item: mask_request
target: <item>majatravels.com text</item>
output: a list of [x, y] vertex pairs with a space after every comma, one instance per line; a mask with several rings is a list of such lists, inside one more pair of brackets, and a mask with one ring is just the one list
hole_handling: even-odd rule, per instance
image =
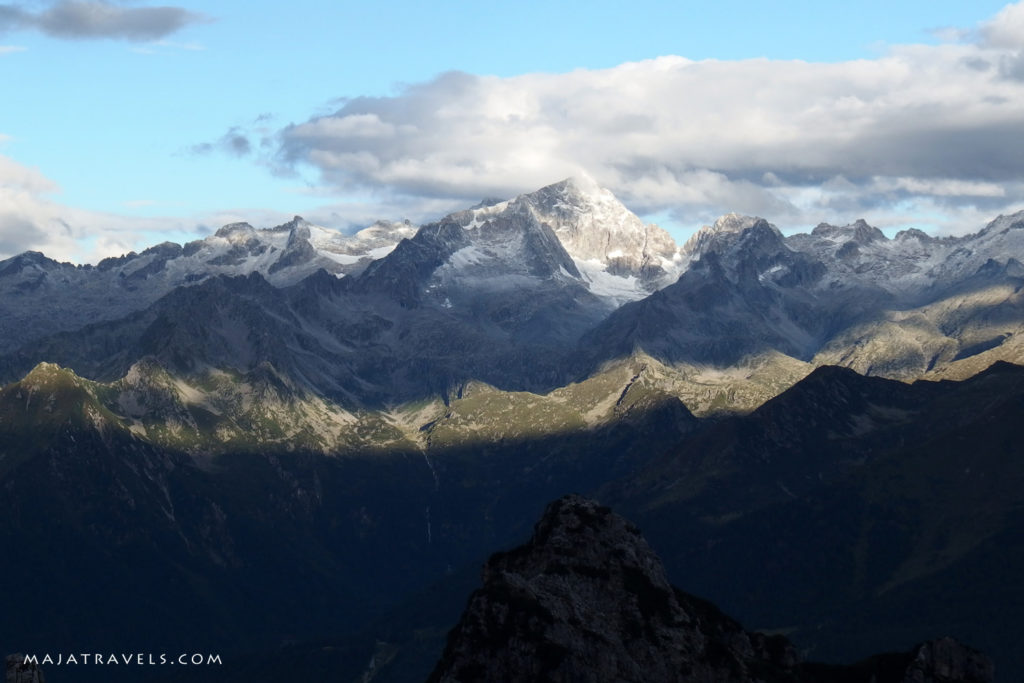
[[41, 666], [72, 666], [76, 665], [107, 666], [162, 666], [166, 665], [201, 666], [222, 665], [221, 655], [217, 654], [206, 654], [198, 653], [173, 655], [164, 653], [63, 653], [52, 654], [48, 653], [41, 655], [35, 654], [25, 655], [23, 663]]

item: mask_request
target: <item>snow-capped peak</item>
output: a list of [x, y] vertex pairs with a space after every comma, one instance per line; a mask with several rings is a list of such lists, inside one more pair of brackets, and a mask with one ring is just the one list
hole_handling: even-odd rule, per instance
[[852, 241], [861, 245], [865, 245], [875, 241], [884, 241], [889, 240], [881, 230], [868, 224], [862, 217], [852, 224], [840, 227], [825, 223], [821, 223], [812, 230], [812, 236], [819, 237], [835, 241]]
[[215, 232], [214, 237], [226, 239], [233, 242], [238, 240], [242, 236], [247, 237], [255, 235], [256, 231], [254, 227], [246, 222], [235, 222], [223, 226]]
[[763, 219], [759, 217], [744, 215], [733, 212], [720, 217], [710, 226], [705, 226], [705, 228], [714, 233], [741, 233]]
[[729, 213], [720, 217], [711, 225], [705, 225], [692, 235], [682, 247], [681, 252], [686, 261], [690, 262], [698, 259], [710, 250], [719, 250], [732, 243], [745, 232], [756, 225], [763, 223], [778, 233], [778, 230], [766, 222], [763, 218], [735, 213]]
[[579, 174], [565, 179], [549, 187], [559, 190], [565, 198], [578, 205], [589, 205], [593, 206], [604, 205], [611, 206], [615, 212], [622, 206], [611, 191], [602, 187], [589, 175]]
[[657, 226], [646, 224], [624, 206], [613, 194], [588, 176], [580, 174], [507, 201], [488, 200], [471, 209], [453, 214], [447, 219], [470, 231], [500, 229], [503, 220], [510, 226], [524, 221], [549, 227], [572, 260], [584, 281], [594, 294], [607, 297], [617, 304], [640, 298], [676, 279], [679, 273], [678, 247], [669, 234]]
[[1019, 211], [1008, 215], [1000, 215], [992, 221], [981, 231], [980, 235], [991, 234], [1004, 233], [1012, 229], [1020, 229], [1024, 228], [1024, 211]]
[[398, 222], [394, 222], [382, 220], [378, 220], [374, 224], [355, 233], [355, 238], [361, 241], [365, 241], [385, 239], [389, 240], [397, 237], [397, 241], [403, 238], [408, 238], [415, 234], [416, 228], [409, 220], [405, 220]]
[[577, 176], [546, 187], [517, 199], [532, 207], [538, 218], [549, 225], [569, 253], [578, 262], [598, 262], [606, 270], [627, 277], [634, 277], [646, 284], [645, 292], [677, 277], [678, 248], [671, 236], [656, 225], [646, 224], [624, 206], [610, 190], [601, 187], [589, 176]]

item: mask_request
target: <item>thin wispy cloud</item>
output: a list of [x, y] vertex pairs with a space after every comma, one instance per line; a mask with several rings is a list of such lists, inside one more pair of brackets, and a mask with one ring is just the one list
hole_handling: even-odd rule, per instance
[[21, 46], [8, 46], [0, 45], [0, 55], [4, 55], [26, 51], [28, 48]]
[[157, 55], [170, 54], [184, 52], [200, 52], [206, 50], [205, 46], [198, 43], [179, 43], [163, 40], [141, 44], [137, 44], [128, 49], [136, 54], [151, 55]]
[[193, 51], [205, 51], [206, 47], [198, 43], [191, 42], [187, 43], [181, 43], [165, 40], [155, 41], [154, 45], [164, 48], [176, 50]]
[[1024, 3], [1010, 6], [972, 32], [971, 42], [891, 47], [877, 58], [835, 63], [754, 59], [738, 61], [693, 60], [671, 56], [602, 69], [503, 78], [454, 72], [406, 88], [396, 96], [348, 99], [335, 111], [280, 130], [275, 160], [285, 168], [311, 168], [340, 194], [359, 188], [385, 188], [396, 195], [426, 198], [506, 196], [584, 170], [642, 211], [670, 213], [682, 222], [696, 223], [732, 209], [806, 224], [849, 211], [896, 218], [917, 209], [949, 215], [949, 229], [964, 229], [955, 218], [998, 211], [1024, 201], [1024, 64]]
[[0, 4], [0, 32], [15, 30], [36, 30], [52, 37], [64, 39], [117, 39], [131, 41], [152, 41], [161, 39], [189, 25], [209, 21], [207, 16], [178, 7], [168, 6], [124, 6], [102, 0], [59, 0], [40, 10], [33, 9], [37, 3]]

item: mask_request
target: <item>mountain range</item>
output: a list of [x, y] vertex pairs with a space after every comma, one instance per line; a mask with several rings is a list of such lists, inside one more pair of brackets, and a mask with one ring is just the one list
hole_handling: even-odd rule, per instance
[[587, 179], [570, 179], [506, 201], [490, 200], [422, 226], [383, 221], [349, 236], [298, 219], [265, 231], [237, 223], [183, 246], [167, 243], [91, 266], [58, 263], [32, 251], [0, 262], [0, 486], [7, 500], [0, 540], [20, 553], [1, 570], [5, 585], [25, 587], [11, 600], [0, 640], [18, 649], [216, 645], [235, 653], [264, 652], [267, 671], [296, 648], [320, 662], [309, 643], [329, 639], [335, 670], [379, 680], [423, 680], [460, 605], [445, 604], [487, 554], [523, 539], [547, 502], [570, 491], [597, 493], [638, 521], [664, 559], [671, 580], [710, 598], [757, 628], [786, 632], [818, 658], [847, 660], [949, 634], [993, 653], [999, 671], [1024, 672], [1012, 644], [1013, 615], [1024, 603], [1018, 416], [1021, 404], [1024, 261], [1024, 212], [999, 217], [975, 234], [941, 239], [910, 229], [890, 237], [863, 221], [788, 236], [764, 219], [729, 214], [679, 245]]

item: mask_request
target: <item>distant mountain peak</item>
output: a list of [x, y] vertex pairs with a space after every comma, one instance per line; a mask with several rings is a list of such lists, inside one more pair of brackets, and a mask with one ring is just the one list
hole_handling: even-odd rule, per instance
[[67, 383], [76, 385], [80, 384], [81, 380], [72, 370], [64, 368], [57, 364], [43, 361], [37, 364], [31, 370], [22, 380], [22, 385], [28, 387], [45, 385], [49, 385], [55, 382], [62, 383]]
[[569, 217], [574, 213], [603, 213], [613, 218], [622, 218], [627, 215], [633, 216], [609, 189], [601, 187], [592, 177], [580, 175], [568, 178], [519, 197], [529, 199], [531, 204]]
[[717, 219], [713, 224], [704, 226], [691, 236], [683, 246], [680, 252], [690, 261], [697, 260], [709, 252], [714, 251], [720, 252], [736, 243], [739, 238], [749, 230], [756, 228], [776, 234], [781, 240], [781, 233], [763, 218], [735, 213], [728, 213]]
[[291, 230], [298, 226], [305, 225], [309, 225], [311, 224], [302, 217], [298, 215], [294, 215], [292, 219], [285, 223], [278, 226], [273, 229], [279, 229], [283, 230], [286, 229]]
[[936, 241], [936, 239], [918, 228], [909, 228], [898, 232], [894, 239], [899, 242], [904, 242], [912, 239], [922, 243], [928, 243]]
[[607, 279], [607, 275], [624, 278], [634, 278], [643, 285], [636, 291], [645, 293], [671, 282], [678, 276], [679, 267], [678, 246], [668, 233], [656, 225], [646, 224], [619, 201], [611, 191], [600, 186], [592, 177], [582, 175], [572, 177], [516, 198], [534, 210], [539, 220], [549, 224], [567, 251], [592, 281], [597, 282]]
[[764, 219], [756, 216], [745, 215], [734, 212], [730, 212], [720, 217], [710, 226], [706, 226], [711, 232], [720, 233], [740, 233], [760, 222], [764, 221]]
[[508, 200], [496, 197], [485, 197], [481, 201], [469, 208], [470, 211], [488, 208], [503, 203]]
[[0, 260], [0, 275], [10, 275], [18, 273], [27, 268], [37, 268], [59, 266], [58, 262], [37, 251], [25, 251], [25, 252], [4, 260]]
[[223, 226], [215, 232], [214, 236], [229, 239], [233, 236], [239, 234], [255, 234], [255, 228], [247, 222], [234, 222]]
[[1000, 215], [988, 224], [981, 232], [981, 235], [1003, 233], [1017, 229], [1024, 229], [1024, 210], [1006, 215]]
[[812, 236], [835, 240], [851, 241], [861, 245], [866, 245], [875, 241], [887, 241], [888, 239], [881, 230], [868, 224], [863, 218], [859, 218], [852, 224], [840, 227], [825, 223], [821, 223], [812, 230]]
[[581, 173], [568, 177], [548, 187], [557, 188], [564, 193], [592, 199], [606, 199], [610, 198], [614, 199], [613, 193], [609, 190], [603, 187], [592, 177], [584, 173]]
[[415, 233], [417, 228], [407, 219], [399, 221], [377, 220], [371, 225], [356, 232], [354, 236], [357, 240], [366, 241], [385, 239], [397, 237], [396, 241], [404, 237], [412, 237]]
[[45, 263], [53, 260], [45, 256], [42, 252], [31, 250], [22, 253], [12, 258], [15, 260], [28, 263]]

